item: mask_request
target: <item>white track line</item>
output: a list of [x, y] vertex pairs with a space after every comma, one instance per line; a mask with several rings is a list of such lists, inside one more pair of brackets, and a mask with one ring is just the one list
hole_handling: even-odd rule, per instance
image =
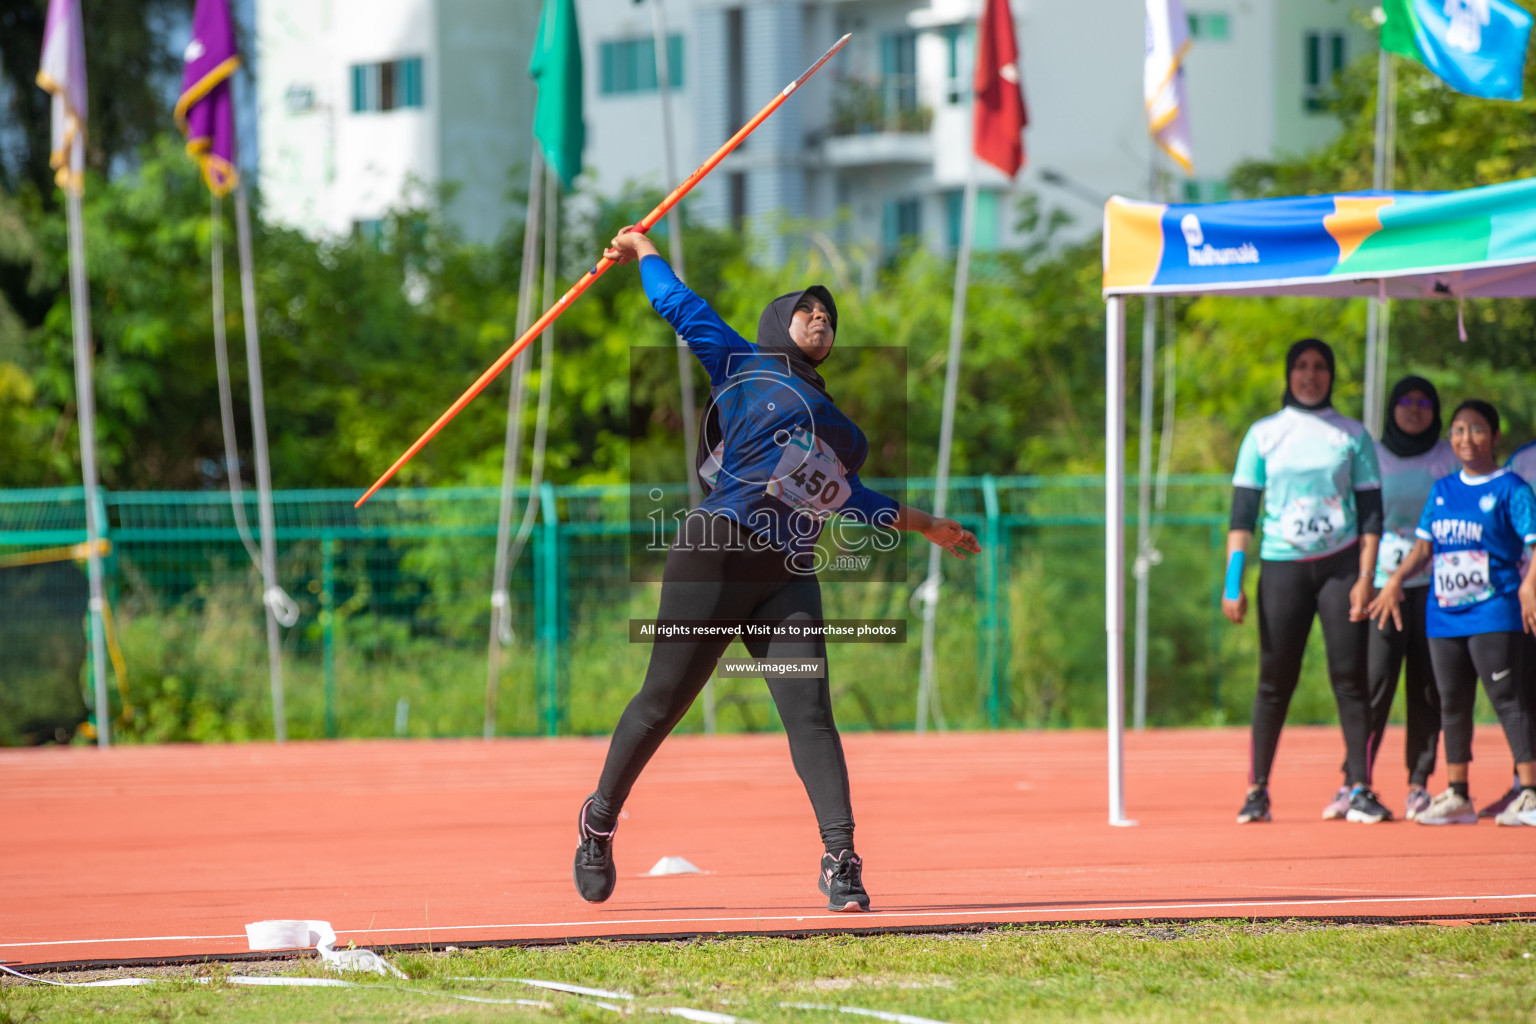
[[946, 1024], [944, 1022], [913, 1015], [848, 1006], [838, 1006], [817, 1004], [780, 1002], [779, 1006], [783, 1008], [817, 1011], [837, 1012], [867, 1016], [898, 1024]]
[[[998, 909], [974, 911], [885, 911], [854, 919], [840, 913], [692, 918], [648, 918], [546, 922], [515, 922], [450, 926], [337, 929], [338, 934], [354, 936], [411, 933], [447, 933], [451, 932], [589, 928], [597, 925], [605, 929], [628, 928], [639, 925], [761, 924], [771, 922], [863, 924], [877, 927], [896, 919], [977, 918], [997, 920], [1019, 916], [1058, 916], [1063, 914], [1134, 913], [1139, 917], [1148, 911], [1231, 910], [1333, 906], [1424, 904], [1460, 902], [1536, 900], [1536, 893], [1438, 896], [1364, 897], [1295, 900], [1263, 900], [1232, 902], [1203, 902]], [[247, 938], [242, 934], [132, 937], [0, 943], [0, 949], [37, 948], [53, 946], [207, 940]]]

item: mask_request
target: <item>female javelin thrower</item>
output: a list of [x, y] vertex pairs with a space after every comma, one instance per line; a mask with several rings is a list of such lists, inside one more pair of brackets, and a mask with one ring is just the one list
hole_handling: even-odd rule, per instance
[[[981, 550], [975, 536], [955, 521], [912, 509], [863, 486], [856, 474], [868, 454], [868, 441], [856, 425], [836, 407], [817, 368], [833, 349], [838, 318], [832, 295], [820, 285], [774, 299], [760, 317], [756, 345], [743, 339], [702, 300], [679, 281], [646, 236], [627, 227], [616, 236], [604, 256], [621, 264], [639, 259], [641, 282], [654, 308], [687, 343], [710, 376], [714, 411], [701, 432], [698, 468], [710, 494], [685, 519], [666, 557], [658, 621], [711, 620], [720, 624], [821, 622], [821, 594], [811, 557], [824, 518], [835, 513], [878, 526], [915, 531], [960, 557]], [[698, 695], [732, 639], [656, 640], [644, 682], [616, 725], [597, 789], [581, 806], [573, 874], [579, 895], [589, 903], [608, 900], [616, 881], [612, 844], [620, 812], [640, 772]], [[810, 798], [824, 846], [818, 885], [833, 911], [869, 909], [854, 841], [848, 771], [832, 712], [828, 679], [818, 679], [772, 679], [767, 682], [788, 736], [792, 760]], [[744, 639], [753, 658], [826, 658], [825, 640]]]
[[1223, 612], [1234, 624], [1243, 622], [1248, 604], [1241, 587], [1243, 561], [1263, 504], [1264, 513], [1258, 598], [1260, 665], [1252, 719], [1250, 786], [1237, 823], [1271, 820], [1268, 781], [1289, 703], [1299, 682], [1303, 654], [1314, 617], [1320, 619], [1327, 652], [1328, 670], [1345, 739], [1349, 821], [1375, 823], [1391, 816], [1370, 790], [1367, 748], [1370, 722], [1367, 682], [1367, 605], [1371, 598], [1382, 523], [1380, 480], [1374, 445], [1362, 424], [1338, 413], [1330, 404], [1335, 365], [1332, 348], [1316, 338], [1296, 342], [1287, 353], [1283, 409], [1254, 423], [1241, 444], [1236, 467]]
[[1370, 613], [1384, 623], [1388, 618], [1401, 622], [1402, 583], [1432, 558], [1434, 598], [1427, 606], [1426, 625], [1441, 704], [1448, 786], [1415, 820], [1424, 825], [1475, 824], [1479, 818], [1467, 791], [1476, 687], [1479, 676], [1499, 718], [1516, 765], [1521, 794], [1494, 818], [1499, 825], [1521, 825], [1536, 819], [1536, 713], [1525, 677], [1526, 632], [1536, 632], [1536, 574], [1527, 568], [1522, 581], [1520, 567], [1527, 548], [1536, 543], [1536, 497], [1523, 479], [1493, 460], [1499, 436], [1499, 413], [1485, 401], [1467, 400], [1458, 407], [1452, 417], [1450, 439], [1462, 469], [1435, 482], [1421, 515], [1416, 543], [1373, 602]]
[[[1418, 574], [1405, 579], [1401, 627], [1388, 620], [1369, 630], [1368, 658], [1371, 723], [1367, 767], [1373, 773], [1401, 673], [1405, 666], [1406, 756], [1409, 784], [1405, 816], [1411, 821], [1431, 804], [1426, 781], [1434, 773], [1440, 729], [1440, 707], [1425, 629], [1426, 604], [1431, 582], [1427, 565]], [[1393, 387], [1388, 402], [1388, 418], [1378, 447], [1384, 520], [1375, 584], [1382, 588], [1414, 545], [1416, 526], [1434, 482], [1461, 467], [1442, 431], [1440, 399], [1432, 383], [1419, 376], [1406, 376]], [[1350, 791], [1341, 789], [1330, 809], [1337, 816], [1347, 815]]]

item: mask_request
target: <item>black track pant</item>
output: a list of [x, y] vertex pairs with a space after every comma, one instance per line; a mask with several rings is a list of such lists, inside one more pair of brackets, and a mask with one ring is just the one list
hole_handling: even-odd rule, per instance
[[1525, 633], [1497, 632], [1466, 637], [1429, 639], [1441, 701], [1446, 762], [1464, 765], [1472, 760], [1473, 714], [1477, 682], [1480, 677], [1496, 712], [1516, 763], [1531, 762], [1536, 744], [1536, 719], [1533, 715], [1531, 695], [1524, 674], [1524, 659], [1528, 649]]
[[1259, 680], [1252, 713], [1251, 785], [1266, 786], [1288, 708], [1298, 683], [1305, 649], [1314, 617], [1320, 619], [1326, 648], [1328, 671], [1345, 740], [1345, 769], [1347, 785], [1368, 781], [1367, 748], [1370, 719], [1367, 685], [1367, 622], [1349, 621], [1349, 595], [1360, 571], [1358, 544], [1341, 551], [1315, 561], [1261, 561], [1257, 603], [1260, 641]]
[[1367, 756], [1368, 782], [1373, 774], [1401, 674], [1405, 668], [1406, 743], [1405, 756], [1410, 786], [1424, 787], [1435, 769], [1441, 712], [1425, 627], [1426, 604], [1430, 586], [1406, 588], [1400, 610], [1403, 621], [1402, 630], [1389, 618], [1383, 629], [1371, 622], [1368, 632], [1368, 669], [1370, 721]]
[[[721, 551], [718, 537], [704, 538], [698, 513], [685, 520], [683, 534], [668, 552], [657, 620], [712, 620], [730, 623], [821, 622], [823, 612], [818, 578], [790, 572], [782, 552]], [[590, 820], [600, 832], [611, 829], [641, 771], [699, 694], [731, 641], [729, 637], [691, 641], [656, 641], [642, 687], [623, 712], [611, 741]], [[767, 679], [768, 686], [787, 734], [793, 764], [808, 793], [827, 852], [853, 849], [854, 826], [846, 761], [834, 720], [828, 678]], [[820, 637], [796, 642], [743, 638], [753, 658], [826, 658], [825, 641]], [[722, 520], [716, 517], [710, 531], [720, 535]], [[727, 529], [742, 539], [733, 523]]]

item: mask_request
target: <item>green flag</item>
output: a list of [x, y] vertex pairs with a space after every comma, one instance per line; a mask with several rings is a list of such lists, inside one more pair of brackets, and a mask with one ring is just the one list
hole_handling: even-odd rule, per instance
[[569, 188], [581, 169], [581, 156], [584, 143], [582, 64], [575, 0], [544, 0], [529, 71], [539, 88], [532, 132], [548, 164], [553, 167], [564, 185]]

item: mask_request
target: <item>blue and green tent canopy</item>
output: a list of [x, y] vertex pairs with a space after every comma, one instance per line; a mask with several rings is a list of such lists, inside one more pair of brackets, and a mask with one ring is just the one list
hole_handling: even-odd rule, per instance
[[1106, 204], [1103, 241], [1104, 295], [1225, 293], [1239, 295], [1381, 296], [1403, 298], [1536, 297], [1536, 178], [1459, 191], [1428, 193], [1373, 191], [1195, 205], [1158, 204], [1113, 197]]

